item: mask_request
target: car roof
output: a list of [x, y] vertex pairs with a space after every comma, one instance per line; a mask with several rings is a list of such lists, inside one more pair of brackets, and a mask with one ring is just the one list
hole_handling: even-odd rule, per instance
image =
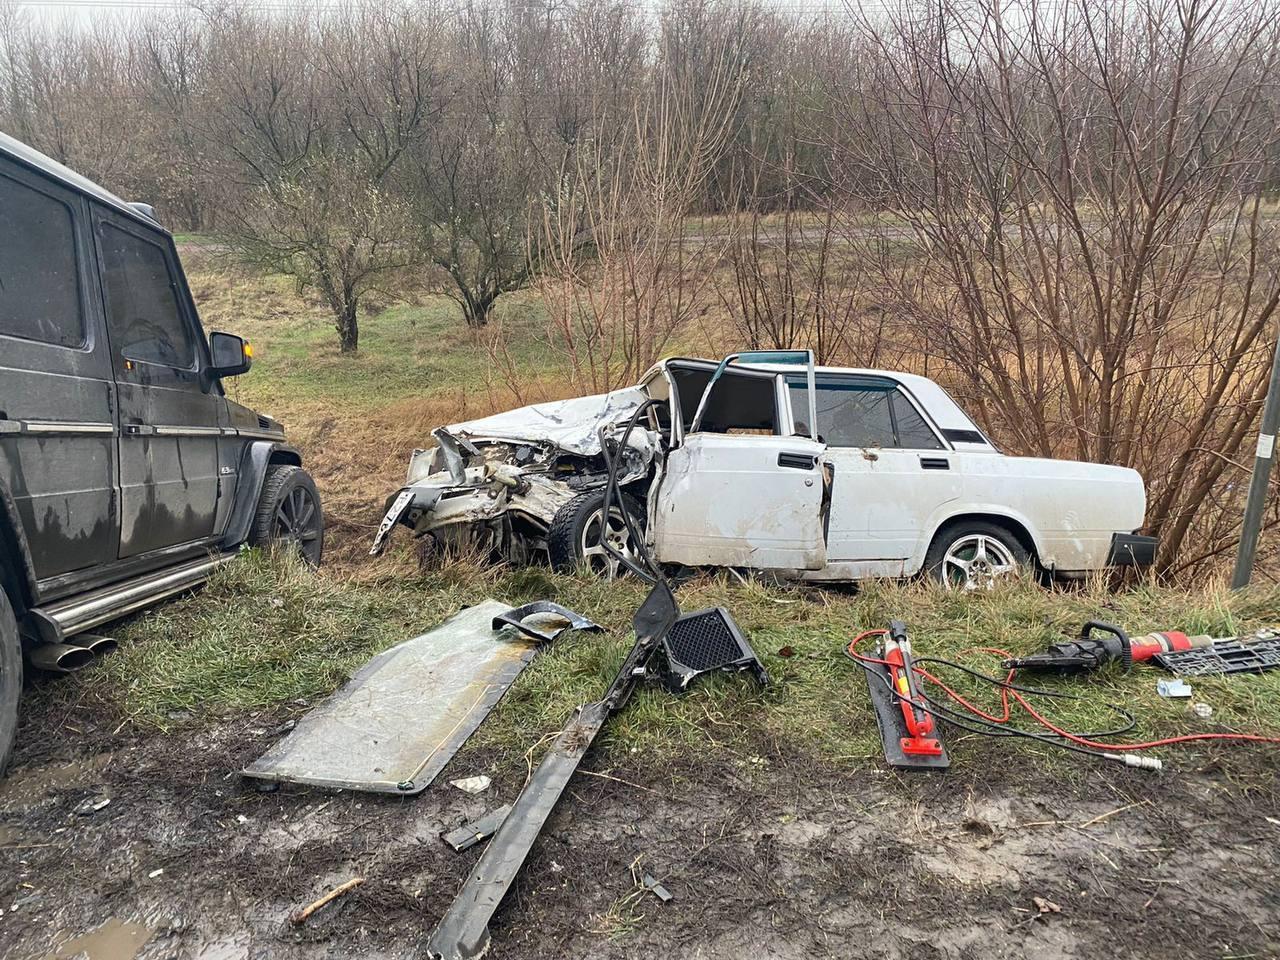
[[[939, 384], [925, 376], [899, 371], [880, 369], [815, 366], [815, 374], [855, 375], [890, 379], [900, 384], [924, 405], [938, 427], [945, 430], [975, 431], [984, 438], [981, 443], [962, 442], [966, 448], [974, 446], [986, 448], [990, 447], [985, 435], [972, 419]], [[643, 385], [669, 364], [714, 368], [720, 362], [701, 358], [672, 357], [658, 362], [640, 379]], [[800, 364], [735, 364], [738, 368], [783, 375], [803, 374], [807, 372], [807, 366]]]
[[0, 132], [0, 153], [41, 174], [75, 191], [88, 196], [124, 215], [153, 229], [168, 233], [166, 229], [153, 219], [145, 215], [127, 202], [89, 179], [17, 139]]

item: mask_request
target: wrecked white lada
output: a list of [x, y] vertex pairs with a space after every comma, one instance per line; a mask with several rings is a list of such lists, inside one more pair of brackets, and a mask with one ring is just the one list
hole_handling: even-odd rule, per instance
[[[437, 447], [413, 453], [405, 486], [390, 497], [371, 552], [379, 553], [395, 526], [404, 525], [433, 548], [450, 547], [516, 564], [544, 561], [561, 571], [586, 567], [611, 576], [620, 566], [603, 544], [630, 556], [635, 549], [618, 505], [602, 517], [607, 468], [601, 441], [620, 459], [619, 482], [626, 507], [659, 563], [758, 569], [804, 580], [841, 581], [927, 572], [957, 588], [980, 589], [1023, 567], [1059, 577], [1079, 577], [1099, 568], [1151, 564], [1157, 541], [1138, 534], [1146, 505], [1142, 478], [1124, 467], [1002, 455], [945, 391], [928, 378], [895, 372], [814, 366], [806, 351], [756, 351], [716, 361], [678, 358], [659, 363], [635, 386], [601, 395], [541, 404], [434, 430]], [[625, 424], [647, 399], [657, 401], [646, 410], [623, 451], [614, 450]]]

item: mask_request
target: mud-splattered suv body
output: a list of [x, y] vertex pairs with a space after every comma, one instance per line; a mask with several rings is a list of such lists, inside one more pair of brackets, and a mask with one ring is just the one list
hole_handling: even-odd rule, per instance
[[129, 204], [12, 138], [0, 135], [0, 768], [11, 744], [24, 657], [47, 669], [68, 669], [91, 658], [91, 645], [74, 640], [91, 628], [197, 584], [242, 544], [290, 532], [288, 512], [312, 511], [294, 534], [309, 559], [319, 561], [323, 529], [316, 489], [278, 423], [227, 399], [220, 380], [248, 371], [250, 353], [243, 339], [225, 333], [204, 337], [171, 234], [153, 220], [149, 207]]

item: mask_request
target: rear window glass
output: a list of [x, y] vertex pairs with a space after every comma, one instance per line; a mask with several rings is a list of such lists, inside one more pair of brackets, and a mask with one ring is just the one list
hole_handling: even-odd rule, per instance
[[166, 256], [162, 248], [108, 224], [101, 230], [108, 308], [108, 333], [117, 358], [184, 369], [190, 369], [194, 363], [194, 341], [187, 328], [175, 291]]
[[85, 339], [72, 211], [64, 203], [0, 174], [0, 304], [0, 334], [67, 347], [79, 347]]
[[[825, 382], [818, 380], [816, 399], [819, 437], [831, 447], [941, 449], [942, 445], [932, 430], [902, 393], [889, 383]], [[788, 377], [796, 433], [808, 435], [808, 394], [806, 380]]]

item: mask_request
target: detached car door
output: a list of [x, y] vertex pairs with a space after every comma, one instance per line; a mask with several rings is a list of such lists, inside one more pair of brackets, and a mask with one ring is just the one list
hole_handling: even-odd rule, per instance
[[214, 536], [219, 493], [220, 398], [200, 372], [205, 356], [196, 320], [183, 291], [176, 256], [167, 235], [107, 211], [99, 211], [96, 227], [106, 307], [107, 327], [118, 397], [121, 510], [120, 558], [131, 558], [163, 550], [173, 553], [198, 550]]
[[[700, 566], [726, 566], [771, 570], [820, 570], [826, 563], [825, 523], [830, 477], [823, 459], [825, 445], [810, 438], [791, 435], [781, 377], [767, 371], [727, 368], [706, 387], [700, 416], [691, 421], [687, 434], [680, 426], [689, 420], [673, 409], [674, 447], [667, 453], [664, 469], [650, 496], [655, 557], [661, 562]], [[673, 391], [678, 405], [680, 391]]]

